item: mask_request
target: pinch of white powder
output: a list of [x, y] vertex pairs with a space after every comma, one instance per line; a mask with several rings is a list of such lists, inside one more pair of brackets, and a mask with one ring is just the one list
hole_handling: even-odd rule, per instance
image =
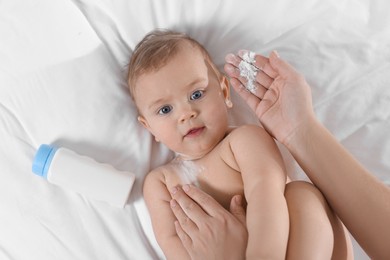
[[246, 89], [252, 93], [255, 93], [257, 89], [257, 85], [255, 84], [256, 80], [256, 77], [258, 69], [254, 64], [255, 62], [255, 53], [253, 52], [248, 52], [244, 53], [243, 58], [239, 64], [238, 68], [240, 72], [240, 76], [244, 77], [247, 80]]

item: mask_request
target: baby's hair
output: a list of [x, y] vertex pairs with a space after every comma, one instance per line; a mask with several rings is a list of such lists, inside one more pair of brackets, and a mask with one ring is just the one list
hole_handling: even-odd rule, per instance
[[197, 41], [183, 33], [162, 29], [156, 29], [147, 34], [136, 46], [129, 63], [128, 82], [131, 96], [134, 100], [134, 95], [136, 83], [139, 77], [143, 74], [156, 71], [168, 63], [175, 55], [179, 49], [180, 43], [187, 42], [200, 50], [215, 72], [219, 76], [219, 72], [215, 65], [212, 61], [206, 49]]

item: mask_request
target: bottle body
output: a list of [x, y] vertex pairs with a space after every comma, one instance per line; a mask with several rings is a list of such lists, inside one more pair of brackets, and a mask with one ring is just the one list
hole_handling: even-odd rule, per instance
[[42, 145], [39, 149], [34, 160], [33, 167], [33, 172], [46, 178], [49, 182], [79, 193], [89, 198], [107, 202], [114, 206], [123, 207], [126, 203], [135, 179], [134, 173], [126, 172], [117, 170], [111, 165], [99, 163], [89, 157], [80, 155], [71, 150], [64, 148], [57, 148], [45, 145]]

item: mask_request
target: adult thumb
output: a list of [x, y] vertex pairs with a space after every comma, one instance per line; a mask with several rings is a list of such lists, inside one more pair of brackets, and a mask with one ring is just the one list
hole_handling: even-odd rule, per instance
[[289, 64], [282, 59], [280, 57], [276, 50], [272, 51], [269, 57], [270, 64], [273, 69], [281, 76], [286, 76], [292, 73], [292, 72], [295, 73], [296, 72], [294, 68]]
[[241, 195], [234, 195], [232, 199], [230, 205], [230, 211], [242, 224], [246, 226], [246, 214], [243, 203], [243, 199]]

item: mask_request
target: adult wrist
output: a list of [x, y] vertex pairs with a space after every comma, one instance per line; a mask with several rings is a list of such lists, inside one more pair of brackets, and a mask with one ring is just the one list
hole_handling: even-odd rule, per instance
[[313, 133], [317, 132], [322, 127], [321, 123], [317, 120], [315, 116], [313, 115], [304, 120], [296, 127], [292, 133], [283, 140], [282, 144], [291, 152], [292, 152], [298, 149], [304, 145], [306, 145], [307, 141], [311, 139], [313, 137]]

